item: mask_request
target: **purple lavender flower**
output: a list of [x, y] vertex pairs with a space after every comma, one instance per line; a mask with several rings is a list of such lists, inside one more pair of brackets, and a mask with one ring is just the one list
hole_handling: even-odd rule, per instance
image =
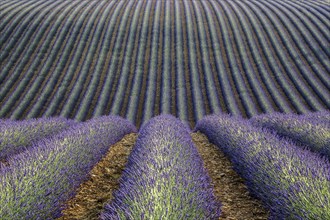
[[256, 116], [251, 119], [252, 124], [256, 126], [266, 128], [275, 131], [279, 135], [286, 138], [290, 138], [298, 143], [298, 144], [311, 150], [327, 157], [330, 159], [330, 120], [328, 123], [325, 118], [330, 118], [330, 112], [324, 111], [320, 113], [308, 113], [307, 115], [285, 114], [277, 113], [271, 114], [267, 114]]
[[101, 219], [200, 219], [218, 219], [220, 214], [220, 205], [216, 200], [210, 183], [210, 179], [204, 167], [201, 159], [196, 148], [193, 143], [187, 128], [182, 122], [172, 116], [164, 115], [153, 118], [144, 125], [140, 131], [136, 144], [128, 160], [128, 163], [120, 181], [120, 189], [114, 193], [114, 200], [105, 206], [105, 211], [101, 214]]
[[64, 130], [75, 124], [74, 120], [70, 120], [63, 118], [59, 118], [55, 117], [53, 118], [46, 118], [30, 119], [22, 121], [15, 121], [7, 119], [0, 119], [0, 160], [21, 152], [25, 149], [29, 147], [32, 143], [51, 136]]
[[251, 193], [261, 199], [271, 212], [271, 219], [330, 219], [330, 164], [328, 160], [321, 157], [317, 154], [297, 146], [293, 142], [278, 136], [273, 132], [261, 128], [253, 127], [249, 121], [241, 118], [235, 118], [225, 115], [213, 115], [206, 117], [198, 122], [195, 129], [200, 131], [207, 135], [210, 141], [218, 146], [221, 150], [225, 152], [232, 162], [236, 171], [244, 178]]
[[116, 116], [104, 116], [80, 123], [54, 136], [35, 143], [27, 150], [10, 158], [9, 163], [11, 165], [0, 170], [0, 213], [1, 219], [53, 219], [59, 217], [63, 208], [64, 202], [74, 195], [77, 188], [88, 177], [88, 173], [107, 151], [111, 145], [120, 140], [125, 134], [137, 131], [135, 127], [128, 121]]

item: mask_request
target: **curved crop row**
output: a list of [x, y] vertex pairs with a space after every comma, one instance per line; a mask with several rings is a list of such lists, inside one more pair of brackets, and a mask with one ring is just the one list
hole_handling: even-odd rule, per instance
[[[96, 35], [97, 33], [97, 39], [100, 39], [96, 42], [94, 41], [91, 43], [100, 43], [93, 46], [94, 52], [87, 55], [91, 56], [95, 56], [95, 50], [98, 45], [101, 49], [101, 52], [97, 56], [96, 63], [94, 67], [94, 73], [91, 80], [90, 84], [88, 86], [87, 91], [84, 91], [86, 95], [84, 97], [80, 105], [79, 109], [75, 118], [79, 120], [83, 120], [86, 116], [91, 102], [98, 84], [98, 80], [100, 80], [100, 76], [102, 68], [104, 68], [105, 56], [109, 49], [109, 43], [114, 30], [115, 18], [117, 17], [120, 10], [124, 2], [120, 2], [117, 8], [112, 1], [105, 9], [100, 21], [98, 23], [97, 30]], [[116, 9], [110, 16], [107, 12], [114, 8]], [[110, 25], [105, 25], [107, 24], [106, 19], [110, 19], [108, 20], [111, 21]], [[86, 60], [90, 61], [92, 57], [87, 57]], [[101, 32], [105, 32], [102, 37]], [[101, 39], [99, 38], [104, 37]]]
[[133, 85], [130, 95], [131, 98], [129, 100], [126, 116], [130, 121], [136, 121], [136, 115], [138, 110], [138, 106], [139, 100], [138, 98], [142, 88], [142, 81], [144, 66], [146, 50], [148, 30], [152, 29], [148, 26], [148, 24], [150, 17], [149, 18], [151, 11], [151, 2], [148, 2], [146, 8], [144, 15], [142, 28], [141, 33], [140, 41], [139, 45], [138, 54], [135, 72], [134, 74]]
[[[308, 146], [310, 150], [321, 153], [321, 154], [327, 156], [330, 160], [330, 124], [325, 123], [321, 120], [316, 119], [311, 112], [309, 116], [302, 115], [286, 114], [275, 113], [271, 114], [268, 114], [256, 116], [250, 119], [251, 123], [256, 126], [265, 128], [273, 130], [281, 136], [285, 137], [290, 138], [305, 146]], [[330, 116], [328, 112], [328, 119]], [[312, 116], [312, 119], [308, 118]]]
[[[12, 2], [14, 1], [9, 2], [5, 5], [0, 6], [0, 20], [4, 21], [0, 24], [0, 33], [4, 33], [9, 27], [14, 28], [17, 26], [12, 22], [17, 22], [24, 17], [31, 8], [29, 8], [35, 6], [36, 0], [32, 1], [20, 1]], [[26, 13], [21, 13], [22, 9], [26, 10]], [[3, 42], [3, 38], [0, 38], [0, 42]], [[12, 31], [9, 32], [12, 33]], [[20, 15], [18, 16], [15, 15]]]
[[204, 167], [201, 159], [196, 148], [193, 143], [189, 133], [189, 129], [181, 122], [172, 116], [163, 115], [152, 119], [144, 125], [140, 132], [134, 148], [130, 155], [125, 169], [120, 182], [119, 190], [114, 193], [114, 200], [105, 206], [105, 210], [101, 215], [101, 219], [199, 219], [218, 219], [220, 214], [220, 205], [215, 199], [210, 183], [210, 179]]
[[282, 64], [286, 74], [310, 108], [314, 110], [319, 110], [323, 108], [318, 98], [317, 94], [313, 94], [309, 86], [302, 78], [303, 74], [295, 68], [301, 64], [296, 64], [296, 59], [292, 56], [292, 52], [296, 51], [292, 44], [289, 40], [289, 36], [285, 34], [285, 32], [280, 30], [286, 30], [269, 10], [259, 3], [255, 4], [255, 3], [244, 1], [245, 5], [251, 9], [259, 18], [259, 20], [263, 25], [271, 43], [273, 48]]
[[233, 30], [226, 24], [227, 17], [222, 15], [221, 11], [223, 11], [219, 4], [215, 1], [212, 1], [210, 2], [216, 14], [219, 23], [221, 28], [223, 29], [222, 31], [224, 32], [223, 36], [225, 43], [226, 56], [228, 56], [229, 64], [231, 72], [231, 74], [234, 80], [236, 88], [235, 89], [237, 90], [248, 116], [251, 116], [257, 114], [257, 110], [255, 105], [252, 100], [251, 94], [249, 94], [247, 85], [244, 82], [243, 76], [241, 71], [240, 71], [238, 63], [241, 60], [237, 60], [237, 59], [234, 53], [234, 47], [233, 49], [234, 44], [232, 41], [230, 36], [224, 33], [228, 33]]
[[[1, 63], [5, 62], [2, 68], [0, 76], [0, 80], [1, 84], [0, 93], [0, 99], [3, 99], [5, 94], [12, 89], [13, 85], [23, 76], [19, 74], [23, 71], [23, 68], [29, 59], [33, 51], [31, 47], [32, 45], [35, 47], [39, 44], [38, 37], [42, 36], [43, 26], [49, 22], [46, 18], [52, 10], [55, 11], [57, 10], [58, 3], [48, 4], [37, 7], [35, 13], [30, 13], [26, 19], [27, 24], [21, 26], [16, 30], [14, 35], [9, 37], [11, 38], [8, 43], [4, 39], [0, 39], [1, 43], [1, 50], [0, 59]], [[33, 74], [33, 72], [26, 72], [28, 73], [23, 75], [24, 77], [29, 79], [29, 75]], [[6, 76], [6, 82], [4, 80]], [[7, 59], [5, 58], [10, 55]]]
[[[33, 82], [30, 89], [27, 92], [30, 98], [31, 99], [25, 99], [25, 104], [30, 103], [30, 106], [37, 107], [37, 105], [40, 113], [40, 106], [37, 102], [45, 104], [41, 100], [34, 98], [37, 97], [37, 92], [41, 90], [46, 94], [43, 98], [47, 97], [49, 101], [53, 102], [53, 98], [50, 94], [54, 94], [53, 88], [55, 88], [60, 84], [59, 88], [61, 88], [61, 82], [67, 82], [64, 77], [70, 77], [71, 75], [65, 71], [65, 64], [71, 60], [67, 57], [72, 51], [71, 45], [74, 43], [74, 38], [70, 38], [70, 42], [69, 40], [62, 42], [62, 46], [55, 49], [54, 50], [55, 54], [52, 55], [53, 59], [48, 59], [48, 61], [54, 61], [52, 62], [47, 62], [48, 66], [43, 66], [45, 69], [40, 70], [40, 76], [35, 80]], [[78, 13], [75, 18], [73, 15], [75, 13], [80, 12], [86, 8], [92, 11], [94, 5], [87, 6], [84, 4], [80, 4], [73, 8], [73, 9], [67, 16], [72, 19], [76, 20]], [[55, 53], [60, 53], [61, 49], [66, 51], [62, 54], [62, 58], [64, 58], [65, 62], [58, 64], [56, 68], [51, 75], [45, 68], [51, 68], [51, 65], [54, 65], [54, 62], [58, 62], [55, 57], [59, 54]], [[61, 29], [60, 32], [62, 35], [62, 37], [66, 35], [65, 33], [65, 29]], [[85, 20], [93, 21], [92, 19], [86, 16]], [[60, 36], [56, 40], [57, 42], [56, 46], [61, 38]], [[69, 28], [67, 25], [63, 25], [64, 27]], [[70, 19], [65, 19], [66, 23]], [[64, 97], [58, 97], [63, 100]], [[22, 112], [23, 110], [21, 107], [20, 109]], [[14, 113], [20, 114], [15, 111]], [[78, 30], [81, 28], [75, 28]], [[70, 29], [71, 34], [72, 29]]]
[[228, 155], [232, 162], [236, 171], [247, 181], [247, 186], [252, 193], [263, 201], [266, 206], [271, 210], [271, 219], [330, 219], [330, 165], [329, 161], [315, 153], [303, 149], [286, 140], [279, 137], [263, 129], [253, 127], [248, 121], [240, 118], [235, 118], [224, 115], [214, 115], [206, 117], [197, 123], [195, 130], [199, 130], [208, 136], [209, 140], [216, 145]]
[[[27, 117], [36, 117], [41, 111], [44, 116], [50, 116], [60, 111], [62, 107], [60, 104], [64, 102], [70, 94], [69, 89], [71, 84], [77, 80], [77, 76], [76, 72], [80, 71], [82, 65], [79, 65], [79, 61], [84, 48], [81, 44], [86, 45], [86, 39], [89, 34], [85, 32], [88, 19], [93, 10], [91, 8], [95, 7], [96, 2], [85, 2], [85, 4], [75, 8], [74, 12], [71, 13], [64, 27], [60, 32], [55, 44], [54, 52], [48, 61], [55, 59], [56, 60], [52, 61], [56, 63], [55, 68], [52, 67], [52, 62], [48, 62], [44, 67], [43, 72], [50, 68], [52, 68], [51, 78], [48, 80], [46, 85], [42, 88], [40, 97], [32, 107]], [[66, 39], [66, 32], [69, 32], [72, 37]], [[50, 106], [42, 112], [42, 107], [46, 105]], [[64, 40], [63, 45], [58, 43]], [[57, 90], [53, 91], [55, 87]]]
[[330, 18], [327, 4], [323, 1], [270, 0], [230, 1], [173, 1], [138, 0], [126, 1], [65, 1], [37, 0], [25, 1], [10, 0], [0, 3], [0, 117], [15, 119], [34, 118], [44, 116], [62, 116], [82, 121], [101, 115], [116, 114], [127, 118], [139, 126], [155, 116], [163, 113], [175, 115], [192, 126], [206, 114], [225, 112], [246, 117], [269, 112], [302, 113], [325, 110], [330, 107], [329, 61], [328, 38]]
[[220, 2], [221, 6], [226, 14], [226, 16], [233, 32], [234, 38], [237, 45], [239, 55], [241, 58], [241, 60], [246, 77], [248, 81], [253, 92], [254, 92], [257, 99], [260, 104], [261, 107], [263, 112], [272, 112], [273, 110], [271, 104], [267, 98], [266, 99], [266, 94], [257, 78], [257, 74], [252, 65], [252, 63], [253, 63], [248, 54], [248, 49], [246, 48], [248, 45], [243, 43], [244, 38], [240, 35], [242, 34], [240, 30], [238, 24], [240, 23], [234, 18], [235, 14], [231, 12], [230, 8], [227, 5]]
[[[74, 113], [74, 106], [78, 104], [78, 100], [80, 96], [84, 94], [83, 87], [85, 83], [89, 83], [88, 77], [92, 75], [89, 74], [89, 70], [92, 60], [93, 62], [93, 56], [95, 56], [95, 46], [91, 45], [94, 43], [96, 44], [99, 43], [99, 39], [96, 37], [96, 27], [100, 25], [99, 21], [104, 9], [104, 7], [107, 2], [103, 1], [95, 7], [95, 10], [91, 10], [91, 14], [89, 20], [88, 18], [85, 25], [83, 31], [81, 40], [79, 41], [77, 50], [79, 54], [74, 61], [78, 62], [74, 65], [72, 65], [72, 74], [78, 74], [72, 88], [68, 90], [70, 90], [66, 95], [67, 99], [66, 100], [63, 108], [61, 111], [61, 116], [65, 117], [69, 117], [70, 115]], [[82, 64], [80, 68], [77, 73], [77, 65]], [[92, 42], [91, 39], [95, 39]], [[88, 60], [87, 56], [90, 56]]]
[[[292, 57], [296, 67], [298, 68], [300, 74], [294, 74], [292, 78], [295, 80], [300, 75], [302, 79], [301, 81], [305, 80], [307, 85], [313, 89], [317, 95], [314, 99], [320, 98], [326, 105], [328, 107], [330, 107], [330, 95], [327, 94], [328, 89], [323, 84], [328, 82], [323, 82], [326, 78], [326, 72], [329, 72], [330, 70], [322, 70], [320, 65], [315, 65], [316, 61], [311, 59], [313, 57], [317, 57], [316, 54], [320, 54], [320, 58], [316, 60], [322, 61], [325, 54], [318, 48], [322, 48], [320, 46], [313, 50], [317, 53], [313, 56], [310, 55], [309, 49], [305, 47], [304, 39], [303, 41], [297, 33], [298, 32], [293, 24], [297, 25], [301, 28], [303, 28], [299, 26], [300, 23], [296, 19], [292, 22], [286, 18], [285, 14], [279, 9], [275, 8], [276, 4], [272, 4], [270, 7], [267, 2], [265, 6], [264, 2], [260, 7], [270, 17], [271, 21], [278, 30], [285, 29], [280, 27], [281, 23], [282, 23], [289, 34], [282, 35], [282, 30], [278, 32], [280, 36], [282, 41], [287, 49], [290, 56]], [[314, 39], [311, 37], [309, 37], [309, 32], [303, 29], [303, 30], [297, 29], [307, 38], [306, 42], [312, 42], [309, 44], [313, 44], [313, 40], [318, 41], [318, 39]], [[321, 110], [317, 108], [323, 108], [318, 106], [315, 104], [311, 104], [315, 110]], [[295, 84], [302, 87], [303, 83], [296, 81]], [[321, 45], [325, 45], [328, 43], [322, 42]], [[319, 74], [322, 78], [318, 79]], [[311, 94], [307, 97], [313, 97]], [[295, 46], [297, 48], [295, 51]], [[265, 7], [268, 6], [269, 8]]]
[[21, 121], [5, 120], [0, 120], [0, 160], [16, 154], [31, 145], [35, 142], [53, 135], [67, 129], [75, 124], [74, 121], [61, 118], [42, 118], [38, 119], [33, 119]]
[[253, 57], [254, 61], [257, 66], [258, 70], [259, 70], [262, 81], [272, 97], [276, 105], [282, 112], [289, 113], [292, 111], [288, 102], [278, 91], [275, 83], [271, 78], [272, 73], [267, 66], [267, 63], [263, 63], [263, 55], [262, 51], [259, 51], [257, 46], [259, 42], [254, 37], [255, 34], [248, 20], [242, 11], [240, 10], [238, 5], [232, 4], [231, 6], [243, 30], [244, 34], [247, 39], [248, 45]]
[[320, 122], [329, 123], [330, 125], [330, 112], [329, 110], [325, 110], [323, 111], [313, 112], [304, 114], [304, 117], [310, 120], [319, 120]]
[[[137, 33], [137, 24], [139, 19], [137, 18], [141, 17], [141, 12], [143, 8], [143, 3], [144, 2], [140, 1], [139, 2], [134, 8], [134, 12], [130, 26], [128, 40], [127, 38], [126, 46], [123, 63], [123, 69], [122, 67], [120, 74], [119, 72], [120, 78], [118, 81], [118, 85], [115, 93], [115, 97], [125, 97], [125, 90], [127, 89], [130, 70], [130, 66], [133, 59], [133, 57], [131, 57], [127, 54], [133, 54], [134, 45], [139, 37], [139, 33]], [[117, 115], [122, 111], [121, 109], [124, 99], [117, 99], [115, 98], [115, 100], [110, 110], [111, 114], [117, 114]]]
[[151, 117], [152, 119], [153, 113], [156, 88], [155, 90], [156, 82], [157, 63], [158, 59], [157, 58], [159, 41], [160, 29], [159, 31], [160, 21], [160, 14], [161, 2], [157, 0], [155, 8], [154, 21], [152, 29], [151, 50], [150, 59], [145, 61], [145, 62], [149, 62], [149, 71], [148, 75], [146, 93], [144, 98], [145, 98], [144, 106], [145, 112], [143, 113], [143, 117], [142, 121], [147, 122]]
[[[18, 79], [17, 89], [11, 95], [10, 99], [4, 105], [2, 110], [7, 109], [13, 109], [11, 118], [16, 119], [20, 117], [27, 109], [29, 105], [32, 105], [33, 101], [37, 96], [37, 92], [41, 89], [43, 84], [47, 85], [45, 82], [49, 81], [50, 76], [49, 72], [44, 70], [40, 65], [45, 54], [49, 46], [49, 44], [54, 38], [67, 18], [71, 12], [73, 15], [73, 10], [76, 5], [67, 4], [63, 4], [58, 10], [52, 10], [52, 16], [48, 16], [44, 24], [40, 29], [37, 36], [35, 36], [35, 41], [29, 45], [28, 50], [31, 51], [31, 54], [25, 55], [26, 62], [22, 62], [21, 68], [16, 69], [16, 70], [13, 74], [19, 75], [20, 71], [25, 68], [27, 72], [31, 73], [31, 75], [29, 74], [24, 75], [24, 78]], [[39, 72], [37, 79], [36, 77], [35, 71]], [[57, 22], [52, 22], [57, 16]], [[61, 12], [57, 11], [61, 9]], [[62, 16], [58, 16], [59, 13]], [[47, 37], [45, 38], [46, 33]], [[42, 44], [39, 42], [43, 42]]]
[[106, 72], [107, 70], [106, 78], [104, 82], [102, 87], [101, 94], [99, 95], [97, 103], [94, 110], [94, 116], [100, 116], [104, 114], [109, 101], [110, 96], [116, 75], [115, 73], [118, 69], [118, 65], [120, 54], [120, 52], [124, 52], [126, 46], [124, 40], [126, 32], [129, 32], [129, 24], [128, 22], [130, 11], [133, 7], [134, 1], [129, 1], [128, 5], [124, 8], [124, 12], [121, 19], [119, 19], [119, 29], [115, 36], [115, 42], [112, 54], [111, 55], [111, 61], [107, 67]]
[[229, 78], [226, 72], [226, 68], [221, 53], [221, 46], [219, 42], [219, 37], [216, 32], [215, 22], [211, 15], [211, 13], [210, 8], [206, 5], [205, 1], [202, 1], [202, 2], [207, 19], [207, 23], [209, 27], [211, 33], [212, 45], [214, 49], [215, 62], [216, 64], [218, 78], [222, 91], [223, 95], [225, 99], [225, 103], [230, 113], [234, 115], [239, 115], [239, 109], [234, 96], [233, 89], [235, 89], [230, 86], [230, 83]]
[[9, 165], [5, 167], [1, 167], [0, 174], [0, 207], [1, 219], [53, 219], [61, 215], [61, 211], [64, 207], [64, 202], [73, 196], [77, 187], [87, 178], [88, 173], [107, 151], [111, 145], [120, 140], [124, 135], [132, 132], [136, 132], [136, 128], [128, 121], [118, 117], [100, 117], [77, 125], [59, 134], [35, 143], [29, 150], [15, 156], [8, 161]]

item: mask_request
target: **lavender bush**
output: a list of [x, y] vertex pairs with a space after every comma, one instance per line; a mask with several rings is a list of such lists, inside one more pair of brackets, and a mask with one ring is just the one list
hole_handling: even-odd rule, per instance
[[291, 142], [276, 135], [264, 129], [253, 127], [249, 121], [238, 118], [233, 118], [226, 115], [215, 115], [208, 116], [198, 122], [195, 129], [200, 131], [207, 135], [210, 141], [215, 144], [228, 155], [231, 160], [236, 171], [244, 178], [251, 193], [261, 199], [271, 212], [270, 219], [330, 219], [330, 165], [329, 161], [315, 153], [298, 147]]
[[51, 136], [64, 130], [75, 124], [74, 120], [66, 120], [68, 119], [53, 117], [55, 118], [48, 118], [30, 119], [22, 121], [15, 121], [8, 119], [0, 119], [0, 160], [12, 155], [19, 153], [25, 149], [34, 142]]
[[330, 117], [326, 112], [320, 113], [309, 113], [306, 117], [305, 115], [287, 114], [275, 113], [271, 114], [267, 114], [256, 116], [250, 119], [253, 125], [273, 130], [278, 134], [283, 137], [290, 138], [297, 142], [299, 145], [306, 146], [311, 150], [327, 157], [330, 159], [330, 124], [323, 118]]
[[50, 138], [42, 140], [36, 143], [28, 150], [10, 158], [8, 167], [3, 167], [0, 171], [0, 213], [1, 219], [11, 220], [14, 219], [53, 219], [59, 217], [64, 206], [64, 202], [75, 194], [76, 188], [88, 177], [88, 173], [107, 151], [111, 145], [118, 141], [127, 133], [136, 132], [136, 129], [130, 122], [119, 117], [109, 116], [104, 116], [78, 124], [67, 130]]
[[200, 219], [218, 219], [220, 214], [220, 205], [215, 199], [208, 175], [196, 148], [193, 143], [189, 133], [189, 128], [173, 116], [163, 115], [154, 118], [144, 125], [140, 131], [136, 144], [128, 160], [128, 163], [120, 181], [120, 189], [114, 193], [114, 200], [105, 206], [105, 210], [101, 215], [101, 219], [105, 220], [126, 219]]
[[320, 123], [324, 123], [329, 125], [330, 123], [330, 111], [328, 110], [321, 110], [323, 111], [312, 112], [304, 114], [304, 118], [311, 120], [316, 120], [320, 122]]

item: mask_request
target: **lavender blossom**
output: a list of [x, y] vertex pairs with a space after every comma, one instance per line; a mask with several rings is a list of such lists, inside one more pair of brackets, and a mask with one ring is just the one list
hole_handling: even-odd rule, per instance
[[198, 153], [197, 149], [194, 145], [189, 133], [188, 127], [172, 116], [163, 115], [154, 118], [144, 125], [140, 131], [136, 144], [128, 160], [128, 163], [120, 181], [120, 185], [119, 190], [114, 193], [114, 200], [105, 205], [105, 210], [101, 215], [101, 219], [105, 220], [126, 219], [200, 219], [218, 219], [220, 214], [220, 205], [215, 199], [208, 174], [203, 166], [203, 162]]
[[218, 146], [231, 160], [236, 171], [244, 178], [251, 193], [263, 201], [266, 207], [270, 208], [271, 214], [270, 219], [330, 219], [330, 165], [329, 161], [310, 151], [301, 148], [297, 146], [292, 142], [282, 138], [271, 132], [261, 128], [253, 127], [249, 121], [239, 118], [235, 118], [224, 115], [213, 115], [206, 117], [198, 122], [195, 129], [200, 131], [207, 135], [210, 141]]
[[7, 220], [18, 219], [53, 219], [61, 216], [61, 210], [64, 209], [64, 202], [73, 196], [78, 186], [87, 179], [89, 172], [92, 168], [102, 157], [107, 151], [111, 145], [118, 141], [126, 134], [137, 131], [135, 127], [128, 121], [116, 116], [104, 116], [80, 123], [50, 138], [41, 140], [25, 151], [10, 158], [8, 167], [3, 167], [0, 171], [0, 213], [1, 219]]
[[325, 118], [330, 117], [330, 112], [322, 112], [322, 114], [318, 113], [309, 113], [306, 117], [305, 115], [287, 114], [276, 113], [272, 114], [267, 114], [256, 116], [250, 119], [253, 125], [273, 130], [279, 135], [283, 137], [290, 138], [295, 141], [300, 145], [308, 147], [312, 151], [317, 152], [325, 156], [330, 160], [330, 122], [327, 122]]
[[22, 121], [15, 121], [7, 119], [0, 119], [0, 160], [21, 152], [25, 149], [29, 147], [32, 143], [51, 136], [64, 130], [75, 124], [74, 120], [70, 120], [63, 118], [59, 118], [55, 117], [53, 118], [46, 118], [30, 119]]
[[320, 122], [322, 122], [329, 125], [330, 123], [330, 111], [328, 110], [321, 110], [323, 111], [312, 112], [304, 114], [304, 118], [311, 120], [316, 120]]

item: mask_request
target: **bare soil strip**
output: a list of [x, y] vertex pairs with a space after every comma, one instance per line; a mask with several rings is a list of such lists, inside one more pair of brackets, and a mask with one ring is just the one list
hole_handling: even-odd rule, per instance
[[198, 132], [191, 135], [200, 155], [204, 161], [204, 165], [207, 170], [210, 177], [211, 177], [214, 188], [215, 195], [222, 204], [221, 210], [222, 210], [220, 219], [234, 220], [257, 220], [268, 219], [268, 212], [263, 207], [260, 201], [250, 196], [246, 186], [244, 185], [244, 181], [232, 168], [231, 162], [229, 160], [217, 147], [209, 142], [206, 136]]
[[90, 172], [90, 179], [79, 187], [76, 196], [67, 202], [67, 209], [62, 211], [63, 215], [59, 220], [73, 220], [77, 219], [82, 220], [86, 219], [87, 220], [98, 219], [99, 215], [102, 210], [104, 205], [108, 200], [113, 199], [112, 193], [120, 186], [118, 181], [127, 162], [128, 157], [134, 145], [137, 135], [133, 133], [125, 136], [122, 140], [111, 146], [107, 154]]
[[[136, 141], [137, 135], [133, 133], [125, 136], [122, 140], [110, 147], [106, 156], [94, 167], [90, 173], [90, 179], [80, 186], [75, 197], [66, 202], [67, 208], [62, 211], [63, 215], [59, 220], [89, 220], [98, 219], [105, 203], [113, 198], [112, 194], [119, 186], [119, 180], [126, 165], [128, 157]], [[209, 142], [206, 136], [200, 133], [192, 133], [192, 137], [204, 162], [204, 164], [212, 180], [212, 184], [214, 187], [215, 195], [222, 204], [222, 212], [220, 220], [263, 220], [268, 218], [268, 212], [262, 206], [261, 202], [251, 197], [248, 192], [243, 180], [232, 168], [231, 163], [217, 147]]]

